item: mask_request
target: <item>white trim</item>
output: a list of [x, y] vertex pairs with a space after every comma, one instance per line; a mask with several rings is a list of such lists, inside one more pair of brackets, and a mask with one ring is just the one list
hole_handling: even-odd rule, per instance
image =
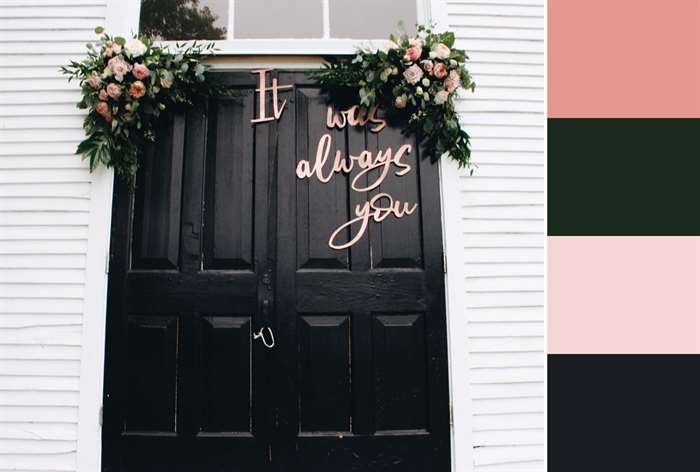
[[[100, 420], [103, 394], [106, 309], [107, 293], [107, 274], [109, 250], [114, 173], [112, 169], [100, 169], [92, 174], [86, 270], [85, 299], [83, 310], [82, 325], [78, 430], [77, 451], [77, 472], [95, 472], [101, 470], [101, 448], [102, 444]], [[108, 33], [117, 35], [130, 36], [138, 30], [140, 0], [108, 0], [105, 26]]]
[[[448, 338], [448, 362], [450, 382], [450, 398], [452, 421], [452, 472], [473, 472], [474, 466], [472, 421], [472, 398], [470, 390], [469, 373], [470, 358], [469, 353], [468, 319], [465, 311], [467, 305], [464, 287], [465, 272], [461, 222], [461, 195], [459, 189], [459, 178], [460, 170], [454, 161], [447, 159], [440, 159], [441, 208], [443, 227], [443, 248], [448, 266], [445, 281], [446, 310]], [[448, 26], [448, 18], [445, 0], [418, 0], [418, 21], [423, 23], [432, 22], [437, 30], [444, 29]], [[420, 7], [421, 2], [425, 7]]]

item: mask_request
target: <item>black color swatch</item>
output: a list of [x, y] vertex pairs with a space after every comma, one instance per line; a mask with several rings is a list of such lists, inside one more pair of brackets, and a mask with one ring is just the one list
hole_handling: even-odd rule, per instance
[[548, 472], [618, 472], [627, 471], [642, 472], [677, 471], [681, 472], [700, 470], [700, 355], [548, 355]]

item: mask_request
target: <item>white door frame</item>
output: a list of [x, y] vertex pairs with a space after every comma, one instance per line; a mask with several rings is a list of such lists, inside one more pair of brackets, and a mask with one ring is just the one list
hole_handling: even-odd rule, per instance
[[[95, 472], [101, 469], [101, 412], [103, 395], [107, 281], [114, 174], [112, 170], [101, 169], [92, 174], [84, 311], [83, 315], [77, 455], [78, 472]], [[443, 246], [449, 266], [446, 275], [446, 299], [452, 452], [452, 472], [469, 472], [473, 471], [472, 408], [469, 389], [468, 344], [462, 239], [460, 213], [459, 170], [455, 162], [443, 158], [439, 164], [441, 187], [441, 207], [443, 227]], [[265, 66], [281, 68], [298, 68], [313, 67], [319, 64], [319, 55], [353, 53], [358, 41], [330, 39], [308, 40], [235, 40], [221, 41], [218, 55], [235, 57], [216, 58], [213, 62], [215, 68], [238, 69]], [[140, 0], [108, 0], [105, 27], [108, 34], [130, 36], [138, 29]], [[439, 30], [447, 26], [446, 0], [418, 0], [418, 19], [423, 23], [429, 17]], [[381, 41], [372, 41], [379, 46]]]

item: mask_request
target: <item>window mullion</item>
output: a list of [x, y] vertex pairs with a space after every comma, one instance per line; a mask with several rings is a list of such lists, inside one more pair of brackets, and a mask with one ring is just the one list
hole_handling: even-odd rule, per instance
[[228, 5], [228, 15], [226, 39], [230, 40], [234, 39], [234, 16], [235, 12], [234, 8], [235, 0], [229, 0]]

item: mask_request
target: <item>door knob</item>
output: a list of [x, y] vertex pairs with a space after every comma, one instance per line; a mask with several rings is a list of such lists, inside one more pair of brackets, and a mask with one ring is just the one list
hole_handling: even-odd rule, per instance
[[[274, 335], [272, 329], [269, 327], [263, 327], [257, 332], [253, 334], [253, 340], [261, 339], [263, 344], [268, 348], [273, 348], [275, 344]], [[266, 329], [269, 334], [270, 340], [269, 344], [265, 334]]]

